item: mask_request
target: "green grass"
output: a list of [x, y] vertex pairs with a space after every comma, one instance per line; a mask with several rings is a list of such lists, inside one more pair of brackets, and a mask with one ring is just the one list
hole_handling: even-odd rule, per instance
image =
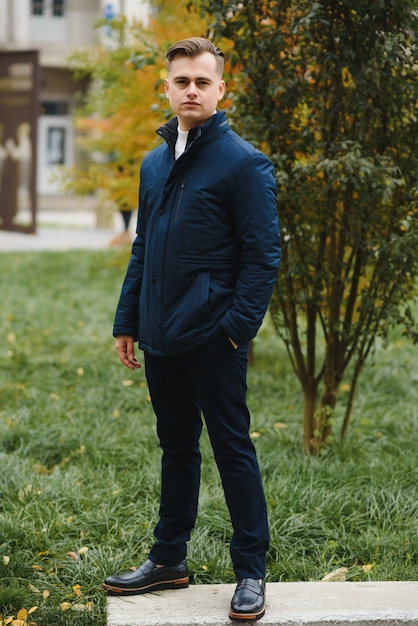
[[[105, 597], [100, 586], [105, 575], [137, 565], [147, 556], [158, 511], [159, 477], [159, 448], [143, 370], [130, 372], [119, 364], [111, 335], [113, 316], [127, 260], [127, 251], [0, 254], [0, 616], [16, 616], [20, 608], [38, 607], [31, 617], [40, 626], [105, 624]], [[256, 361], [249, 373], [249, 402], [253, 417], [252, 428], [264, 479], [272, 534], [268, 566], [270, 581], [318, 580], [336, 568], [347, 567], [349, 580], [417, 580], [418, 464], [418, 349], [396, 335], [387, 350], [379, 349], [365, 370], [357, 396], [349, 438], [343, 445], [338, 439], [321, 459], [307, 458], [302, 451], [302, 396], [281, 345], [266, 323], [255, 342]], [[194, 583], [234, 582], [227, 544], [231, 533], [219, 480], [206, 434], [202, 436], [203, 467], [199, 517], [189, 548], [189, 563]], [[337, 422], [339, 427], [344, 404], [343, 392]], [[66, 554], [72, 551], [80, 555], [77, 561]]]

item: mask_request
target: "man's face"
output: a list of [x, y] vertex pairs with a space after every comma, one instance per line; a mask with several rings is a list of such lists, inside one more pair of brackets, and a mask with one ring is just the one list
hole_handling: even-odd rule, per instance
[[225, 93], [225, 84], [218, 73], [216, 58], [209, 52], [205, 52], [195, 57], [190, 57], [178, 55], [172, 60], [168, 77], [165, 82], [165, 90], [173, 112], [178, 118], [180, 130], [189, 130], [193, 127], [201, 124], [209, 119], [214, 113], [218, 103]]

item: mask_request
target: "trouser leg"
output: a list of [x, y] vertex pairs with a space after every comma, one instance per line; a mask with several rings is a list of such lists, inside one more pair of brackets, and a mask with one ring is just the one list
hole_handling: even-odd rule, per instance
[[200, 480], [200, 469], [201, 459], [199, 447], [199, 439], [202, 428], [200, 410], [190, 378], [176, 357], [153, 357], [146, 354], [145, 359], [146, 374], [152, 403], [157, 419], [157, 431], [163, 453], [161, 463], [161, 485], [160, 518], [154, 530], [156, 541], [151, 550], [150, 557], [154, 562], [169, 565], [179, 563], [186, 556], [186, 544], [196, 521]]
[[269, 535], [266, 505], [259, 467], [254, 447], [249, 435], [250, 417], [246, 402], [247, 345], [234, 350], [226, 336], [222, 333], [209, 343], [198, 349], [179, 356], [190, 376], [204, 415], [216, 462], [218, 466], [233, 527], [233, 533], [230, 549], [235, 573], [238, 579], [247, 577], [260, 578], [265, 577], [265, 566], [266, 554], [269, 544]]

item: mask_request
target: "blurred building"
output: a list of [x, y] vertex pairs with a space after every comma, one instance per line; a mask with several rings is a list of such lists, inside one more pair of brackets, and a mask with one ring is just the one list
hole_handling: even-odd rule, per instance
[[148, 12], [147, 0], [0, 0], [0, 50], [38, 50], [41, 70], [40, 98], [41, 106], [38, 128], [37, 163], [37, 189], [39, 194], [56, 194], [58, 190], [55, 183], [51, 181], [51, 174], [57, 165], [72, 166], [74, 159], [74, 134], [71, 115], [75, 105], [75, 94], [82, 89], [87, 89], [87, 84], [75, 84], [68, 67], [67, 60], [70, 53], [76, 49], [85, 48], [98, 43], [102, 37], [102, 43], [106, 44], [105, 29], [98, 29], [94, 26], [101, 17], [109, 19], [122, 13], [130, 20], [135, 19], [146, 23]]

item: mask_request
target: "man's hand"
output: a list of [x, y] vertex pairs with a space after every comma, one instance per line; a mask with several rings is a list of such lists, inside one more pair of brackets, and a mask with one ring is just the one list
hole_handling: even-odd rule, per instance
[[129, 336], [117, 336], [116, 338], [115, 347], [118, 353], [119, 358], [123, 365], [132, 370], [137, 369], [141, 367], [140, 363], [136, 359], [134, 348], [134, 341], [133, 337]]

